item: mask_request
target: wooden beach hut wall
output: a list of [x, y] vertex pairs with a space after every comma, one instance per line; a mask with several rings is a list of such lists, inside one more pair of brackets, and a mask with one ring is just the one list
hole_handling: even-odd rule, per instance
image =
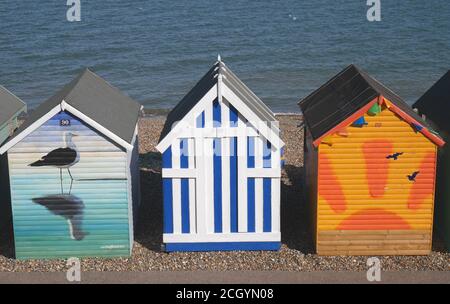
[[[413, 105], [419, 112], [440, 134], [448, 142], [450, 139], [450, 71], [449, 71], [438, 81]], [[450, 252], [450, 148], [447, 143], [440, 151], [438, 161], [438, 173], [435, 215], [435, 230], [443, 239], [446, 247]]]
[[31, 113], [28, 118], [0, 149], [1, 154], [8, 152], [8, 158], [15, 247], [15, 254], [17, 259], [78, 257], [93, 256], [102, 257], [131, 255], [133, 240], [133, 214], [139, 202], [138, 137], [137, 124], [141, 106], [92, 72], [87, 69], [77, 77]]
[[284, 145], [279, 136], [279, 130], [275, 116], [268, 108], [220, 59], [215, 64], [169, 114], [160, 138], [157, 148], [163, 155], [164, 229], [163, 239], [166, 251], [256, 250], [278, 250], [280, 246], [280, 177], [281, 173], [280, 158], [281, 150]]
[[18, 120], [19, 115], [26, 112], [27, 107], [25, 103], [20, 99], [4, 87], [0, 85], [0, 145], [10, 136], [11, 136], [15, 129], [17, 129], [19, 125]]
[[304, 116], [306, 137], [305, 148], [306, 187], [313, 212], [314, 234], [317, 253], [321, 255], [424, 255], [430, 253], [432, 242], [433, 216], [437, 148], [445, 143], [412, 108], [388, 88], [352, 64], [299, 103]]
[[[18, 127], [18, 116], [26, 111], [26, 104], [12, 93], [2, 86], [0, 86], [0, 146]], [[11, 215], [9, 203], [10, 202], [9, 191], [9, 182], [7, 160], [6, 155], [0, 156], [0, 229], [3, 228], [8, 221]]]

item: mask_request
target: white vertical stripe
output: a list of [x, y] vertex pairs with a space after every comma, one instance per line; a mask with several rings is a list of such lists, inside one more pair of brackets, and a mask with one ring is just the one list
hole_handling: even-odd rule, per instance
[[[181, 180], [178, 178], [174, 178], [173, 181], [173, 222], [174, 234], [178, 234], [182, 232], [181, 207]], [[180, 139], [173, 140], [172, 149], [172, 168], [180, 169]]]
[[[247, 178], [246, 174], [247, 168], [247, 137], [244, 131], [243, 133], [238, 135], [238, 232], [247, 232], [248, 228], [247, 196]], [[244, 119], [239, 113], [238, 127], [240, 127], [240, 130], [245, 130], [246, 123], [242, 120]]]
[[[189, 213], [190, 233], [197, 233], [197, 227], [196, 218], [197, 220], [196, 211], [196, 198], [195, 179], [191, 178], [190, 180], [189, 178]], [[190, 169], [195, 168], [195, 146], [194, 148], [195, 142], [193, 138], [189, 138], [188, 141], [188, 165]]]
[[[281, 178], [272, 178], [271, 192], [271, 198], [272, 210], [271, 214], [272, 218], [272, 232], [280, 232], [280, 198]], [[280, 150], [272, 146], [271, 151], [272, 149], [271, 156], [271, 162], [272, 168], [280, 168]]]
[[[206, 229], [207, 233], [214, 233], [214, 177], [213, 150], [213, 138], [204, 138], [204, 161], [205, 175], [204, 186], [206, 191], [205, 195], [206, 221], [207, 227]], [[205, 111], [205, 127], [210, 128], [214, 128], [213, 121], [213, 103], [211, 103], [206, 106]]]
[[206, 180], [205, 172], [204, 145], [204, 139], [201, 137], [197, 137], [195, 140], [195, 145], [196, 165], [198, 172], [198, 176], [196, 181], [197, 217], [196, 221], [197, 223], [197, 234], [207, 234], [207, 223], [206, 205], [207, 201], [206, 199], [206, 195], [205, 178]]
[[[255, 232], [263, 232], [263, 178], [255, 178]], [[259, 137], [255, 137], [255, 168], [263, 168], [263, 140], [261, 136], [257, 136]]]
[[[221, 158], [222, 164], [222, 227], [223, 233], [228, 233], [231, 231], [230, 224], [230, 166], [230, 138], [222, 138], [221, 148], [222, 148]], [[223, 102], [221, 109], [221, 126], [225, 128], [229, 128], [230, 123], [229, 114], [229, 107], [227, 102]]]

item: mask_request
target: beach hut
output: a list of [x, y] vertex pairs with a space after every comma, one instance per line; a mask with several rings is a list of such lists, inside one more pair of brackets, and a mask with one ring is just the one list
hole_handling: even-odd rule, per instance
[[[18, 117], [21, 113], [26, 112], [26, 104], [1, 85], [0, 87], [0, 145], [7, 139], [18, 126]], [[9, 180], [6, 154], [5, 156], [0, 156], [0, 229], [4, 226], [10, 216], [9, 197]]]
[[56, 258], [93, 256], [102, 257], [131, 255], [133, 240], [133, 210], [136, 211], [139, 200], [138, 138], [137, 124], [141, 106], [92, 72], [86, 69], [81, 74], [32, 112], [27, 119], [0, 149], [0, 154], [8, 153], [8, 159], [16, 259], [39, 258]]
[[166, 251], [256, 250], [278, 250], [280, 246], [280, 182], [281, 168], [280, 164], [281, 150], [284, 144], [279, 137], [279, 128], [275, 117], [268, 107], [219, 59], [195, 86], [168, 115], [157, 149], [163, 154], [163, 167], [162, 171], [163, 183], [164, 230], [163, 239]]
[[313, 215], [315, 245], [318, 255], [426, 255], [431, 251], [432, 237], [435, 173], [437, 148], [445, 143], [417, 113], [396, 94], [356, 66], [352, 64], [299, 103], [304, 116], [305, 126], [305, 154], [306, 186]]
[[26, 111], [26, 104], [20, 99], [2, 86], [0, 86], [0, 144], [4, 142], [13, 132], [14, 130], [18, 128], [18, 116]]
[[[442, 135], [447, 142], [450, 140], [450, 71], [449, 71], [436, 83], [413, 105], [426, 120]], [[435, 215], [435, 231], [439, 233], [443, 238], [446, 247], [450, 252], [450, 148], [447, 143], [440, 151], [438, 162], [438, 173]]]

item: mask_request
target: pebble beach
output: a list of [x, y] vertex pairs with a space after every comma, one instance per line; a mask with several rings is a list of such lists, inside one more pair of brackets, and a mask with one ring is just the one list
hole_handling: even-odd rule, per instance
[[[135, 230], [135, 242], [132, 256], [128, 258], [82, 258], [82, 271], [133, 271], [137, 272], [150, 271], [186, 271], [191, 270], [234, 271], [253, 270], [276, 271], [367, 271], [367, 257], [340, 256], [332, 257], [320, 257], [315, 254], [311, 236], [306, 205], [303, 199], [303, 132], [299, 125], [301, 121], [301, 115], [279, 115], [283, 140], [286, 144], [285, 151], [286, 164], [282, 174], [281, 197], [281, 215], [282, 249], [277, 252], [212, 252], [166, 253], [161, 250], [162, 240], [162, 198], [161, 175], [161, 156], [155, 148], [165, 120], [164, 116], [143, 117], [139, 123], [141, 186], [142, 201]], [[432, 253], [427, 256], [392, 256], [380, 257], [382, 271], [450, 271], [450, 253], [446, 253], [439, 239], [435, 236]], [[14, 248], [11, 233], [1, 232], [0, 237], [0, 272], [54, 272], [67, 270], [66, 260], [36, 260], [20, 261], [14, 259]]]

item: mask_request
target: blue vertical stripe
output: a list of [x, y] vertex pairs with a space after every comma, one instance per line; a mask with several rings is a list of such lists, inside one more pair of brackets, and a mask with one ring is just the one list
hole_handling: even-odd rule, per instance
[[271, 143], [268, 141], [264, 141], [263, 148], [263, 168], [271, 168]]
[[180, 168], [189, 168], [188, 149], [188, 139], [184, 138], [186, 139], [180, 139]]
[[[189, 202], [189, 178], [181, 178], [181, 211], [182, 229], [182, 233], [190, 233], [190, 225]], [[188, 149], [188, 139], [180, 139], [180, 149], [181, 153], [180, 158], [180, 168], [189, 168]]]
[[[213, 141], [213, 148], [214, 154], [213, 158], [214, 182], [214, 228], [216, 233], [222, 233], [222, 171], [221, 148], [221, 139], [215, 138]], [[221, 127], [221, 107], [217, 99], [213, 104], [213, 123], [214, 127]]]
[[220, 127], [221, 125], [221, 107], [218, 101], [216, 100], [213, 104], [213, 126], [216, 127]]
[[238, 177], [237, 172], [238, 168], [237, 147], [237, 137], [233, 137], [230, 141], [230, 219], [231, 223], [230, 224], [230, 228], [231, 232], [238, 232], [238, 195], [237, 191], [238, 183]]
[[247, 192], [248, 200], [248, 228], [248, 232], [255, 232], [255, 178], [248, 178], [247, 183], [248, 188]]
[[247, 137], [247, 151], [248, 155], [247, 162], [248, 163], [247, 167], [250, 168], [255, 168], [255, 138], [253, 137]]
[[271, 211], [271, 194], [272, 190], [271, 183], [272, 182], [271, 178], [263, 178], [263, 232], [270, 232], [272, 231], [271, 220], [272, 216]]
[[230, 104], [229, 104], [230, 122], [230, 126], [233, 127], [237, 127], [238, 121], [238, 113], [236, 109]]
[[214, 147], [213, 165], [214, 175], [214, 222], [215, 232], [222, 232], [222, 172], [221, 149], [221, 139], [214, 139], [213, 143]]
[[197, 117], [196, 122], [197, 128], [204, 128], [205, 124], [205, 113], [204, 111]]
[[181, 178], [181, 196], [182, 228], [182, 233], [189, 233], [190, 231], [190, 226], [189, 199], [189, 179], [185, 178]]
[[[238, 186], [238, 165], [237, 144], [238, 140], [236, 136], [230, 139], [230, 222], [231, 220], [230, 227], [231, 232], [238, 232], [238, 194], [237, 190]], [[230, 127], [238, 127], [238, 112], [234, 106], [228, 103], [229, 107], [229, 111]]]
[[[255, 232], [255, 178], [248, 178], [247, 183], [247, 188], [248, 218], [248, 232]], [[255, 137], [247, 137], [247, 160], [248, 168], [255, 168]]]
[[[164, 218], [163, 229], [164, 233], [173, 233], [173, 201], [172, 178], [163, 178], [163, 198], [164, 214]], [[163, 168], [172, 168], [172, 152], [170, 146], [163, 154], [162, 161], [163, 159]]]
[[[271, 206], [271, 194], [272, 190], [271, 183], [271, 178], [263, 178], [263, 232], [272, 232], [271, 221], [272, 216], [271, 211], [272, 211]], [[271, 144], [269, 141], [265, 141], [263, 145], [263, 168], [271, 168]]]

